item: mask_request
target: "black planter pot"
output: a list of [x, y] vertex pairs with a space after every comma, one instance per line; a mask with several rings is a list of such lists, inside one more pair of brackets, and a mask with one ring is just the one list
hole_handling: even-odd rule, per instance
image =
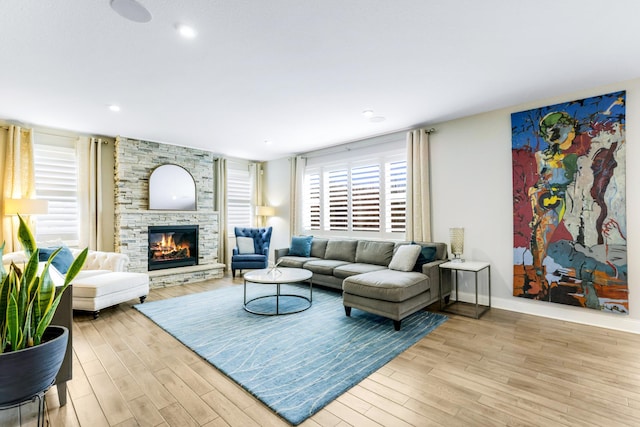
[[8, 406], [25, 401], [48, 388], [53, 382], [59, 370], [65, 355], [69, 333], [68, 329], [62, 326], [49, 326], [45, 331], [42, 344], [21, 350], [0, 354], [0, 406]]

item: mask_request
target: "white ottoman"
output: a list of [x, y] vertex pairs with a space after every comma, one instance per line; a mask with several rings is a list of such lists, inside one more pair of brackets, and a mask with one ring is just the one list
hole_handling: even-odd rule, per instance
[[72, 301], [73, 309], [93, 312], [94, 318], [97, 318], [101, 309], [137, 298], [143, 303], [149, 291], [149, 277], [146, 273], [123, 272], [111, 272], [91, 276], [78, 278], [72, 282], [73, 287]]

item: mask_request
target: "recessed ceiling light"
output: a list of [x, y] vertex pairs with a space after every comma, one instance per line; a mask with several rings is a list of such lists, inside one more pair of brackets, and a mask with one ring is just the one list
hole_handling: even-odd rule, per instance
[[190, 38], [194, 38], [197, 34], [195, 30], [191, 27], [187, 25], [183, 24], [178, 24], [177, 23], [176, 28], [178, 32], [182, 37], [192, 39]]
[[108, 107], [110, 111], [114, 112], [118, 112], [120, 111], [120, 107], [117, 105], [111, 105]]
[[373, 116], [374, 112], [373, 110], [369, 109], [362, 111], [362, 115], [366, 118], [369, 118]]
[[374, 117], [368, 118], [369, 122], [376, 123], [382, 122], [386, 120], [386, 118], [382, 116], [376, 116]]
[[143, 23], [149, 22], [152, 17], [148, 10], [136, 0], [111, 0], [110, 4], [111, 8], [124, 18], [134, 22]]

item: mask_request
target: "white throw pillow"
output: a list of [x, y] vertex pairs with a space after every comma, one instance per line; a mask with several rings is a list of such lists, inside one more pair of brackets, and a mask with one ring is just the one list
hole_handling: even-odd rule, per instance
[[238, 249], [240, 254], [255, 254], [254, 241], [252, 238], [248, 237], [238, 237], [236, 238]]
[[421, 250], [421, 245], [400, 245], [393, 256], [388, 268], [392, 270], [403, 271], [412, 271], [419, 255]]

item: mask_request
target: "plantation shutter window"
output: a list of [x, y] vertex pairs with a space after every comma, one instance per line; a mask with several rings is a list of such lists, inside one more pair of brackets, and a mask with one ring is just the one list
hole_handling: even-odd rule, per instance
[[78, 170], [77, 157], [74, 138], [35, 133], [34, 143], [34, 160], [36, 195], [38, 199], [48, 200], [48, 214], [38, 216], [35, 240], [44, 244], [62, 242], [69, 246], [77, 246], [79, 242], [79, 226], [80, 222], [78, 198]]
[[354, 231], [378, 231], [380, 228], [380, 201], [381, 197], [380, 190], [380, 165], [377, 164], [368, 166], [355, 168], [351, 170], [351, 199], [352, 223]]
[[406, 210], [407, 166], [406, 160], [401, 161], [395, 161], [387, 162], [385, 166], [386, 185], [385, 186], [385, 208], [386, 214], [385, 228], [386, 232], [405, 232]]
[[304, 228], [308, 230], [319, 230], [321, 226], [321, 195], [320, 191], [321, 187], [320, 182], [320, 173], [311, 173], [306, 177], [306, 181], [304, 187], [304, 201], [303, 208], [306, 215], [303, 215], [304, 221]]
[[252, 210], [253, 179], [250, 165], [246, 163], [237, 163], [229, 161], [227, 171], [227, 229], [230, 237], [234, 235], [234, 227], [252, 227], [254, 216]]
[[328, 219], [326, 230], [348, 230], [349, 214], [348, 170], [345, 169], [328, 172], [325, 177], [327, 193], [326, 215]]
[[348, 159], [341, 159], [342, 156], [332, 156], [326, 161], [311, 159], [305, 169], [303, 185], [303, 232], [321, 236], [357, 236], [365, 238], [386, 238], [399, 239], [404, 238], [406, 214], [406, 153], [401, 149], [364, 156], [352, 156]]

